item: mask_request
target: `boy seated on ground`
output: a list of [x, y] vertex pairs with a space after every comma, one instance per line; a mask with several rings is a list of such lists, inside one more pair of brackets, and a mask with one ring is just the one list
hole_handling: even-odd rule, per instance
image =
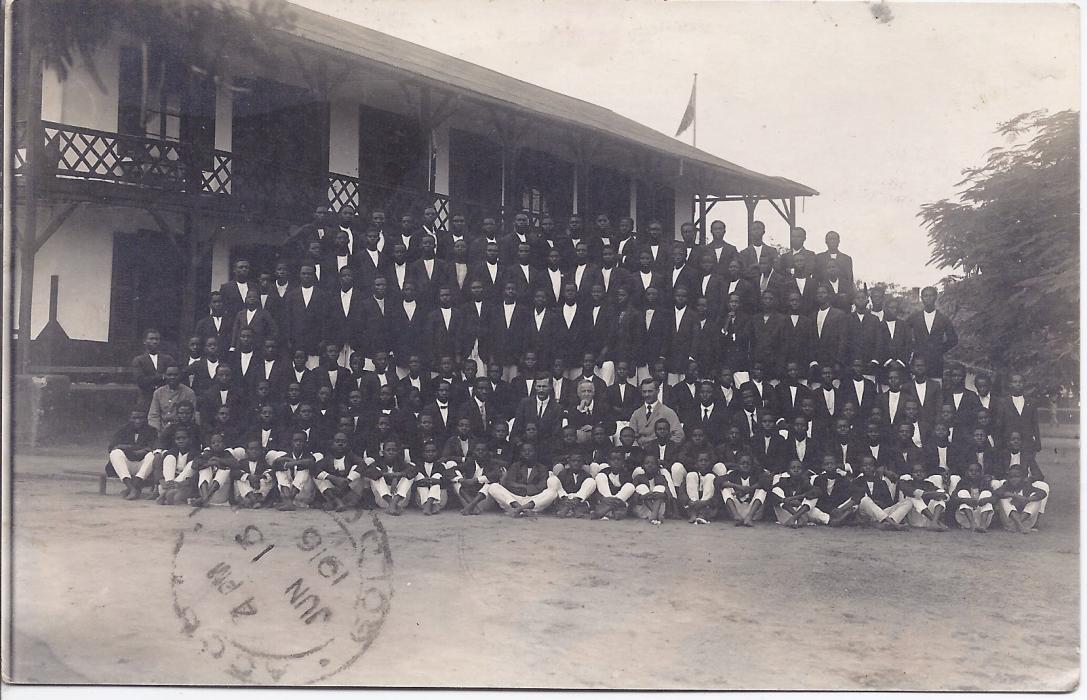
[[447, 491], [448, 477], [446, 473], [445, 466], [440, 459], [440, 454], [437, 444], [431, 440], [423, 444], [421, 459], [417, 464], [418, 471], [413, 480], [413, 484], [424, 516], [436, 514], [444, 507], [448, 497]]
[[[591, 517], [598, 519], [607, 519], [610, 512], [625, 512], [632, 496], [636, 494], [636, 486], [633, 479], [633, 470], [630, 465], [626, 453], [621, 446], [612, 449], [605, 462], [598, 464], [594, 479], [598, 496], [596, 507], [591, 512]], [[584, 513], [578, 513], [578, 517], [584, 517]]]
[[390, 438], [381, 445], [381, 457], [369, 462], [363, 471], [363, 475], [367, 478], [377, 506], [392, 515], [397, 516], [402, 514], [409, 501], [412, 482], [418, 472], [414, 465], [407, 461], [399, 441], [395, 438]]
[[490, 449], [491, 458], [498, 462], [504, 467], [508, 467], [513, 461], [516, 453], [515, 448], [509, 439], [510, 433], [509, 425], [505, 420], [497, 419], [492, 421], [491, 439], [488, 444]]
[[193, 461], [198, 455], [193, 443], [192, 433], [185, 427], [179, 427], [173, 434], [173, 447], [164, 452], [162, 460], [162, 477], [156, 502], [161, 505], [185, 504], [195, 493], [195, 475]]
[[816, 504], [811, 510], [809, 518], [813, 522], [834, 527], [846, 524], [855, 514], [859, 504], [851, 498], [852, 490], [852, 476], [838, 456], [833, 451], [825, 454], [818, 464], [821, 471], [812, 479], [812, 484], [818, 491]]
[[898, 478], [898, 488], [901, 498], [910, 502], [913, 509], [907, 514], [907, 521], [911, 527], [926, 528], [941, 532], [949, 530], [942, 520], [947, 506], [948, 494], [938, 483], [941, 477], [929, 475], [923, 462], [916, 460], [909, 465], [910, 473]]
[[683, 492], [686, 497], [688, 516], [689, 522], [693, 524], [706, 524], [715, 514], [716, 475], [714, 471], [715, 464], [713, 451], [707, 446], [698, 452], [690, 469], [686, 474]]
[[204, 507], [209, 505], [211, 497], [220, 490], [224, 489], [229, 493], [232, 481], [232, 474], [236, 471], [238, 463], [232, 452], [227, 446], [223, 432], [214, 432], [208, 438], [209, 445], [194, 461], [193, 468], [197, 472], [198, 482], [198, 495], [187, 500], [189, 506]]
[[1006, 530], [1029, 535], [1039, 515], [1042, 502], [1047, 498], [1046, 492], [1031, 483], [1027, 477], [1025, 468], [1017, 463], [1007, 468], [1007, 478], [996, 487], [994, 497], [998, 501], [1001, 521]]
[[559, 480], [538, 460], [536, 447], [533, 443], [525, 442], [520, 446], [520, 458], [507, 469], [500, 482], [489, 487], [488, 495], [512, 517], [521, 517], [542, 513], [557, 499], [559, 491]]
[[956, 487], [954, 503], [956, 522], [964, 529], [979, 533], [986, 533], [993, 517], [995, 500], [991, 487], [991, 480], [987, 480], [980, 464], [972, 463], [966, 467], [965, 473], [959, 481]]
[[302, 430], [294, 430], [291, 435], [289, 450], [275, 459], [272, 463], [276, 476], [281, 503], [278, 510], [291, 511], [297, 508], [307, 509], [313, 496], [314, 487], [311, 471], [323, 455], [311, 452], [308, 447], [306, 433]]
[[766, 484], [767, 477], [761, 468], [758, 468], [752, 454], [743, 451], [739, 457], [734, 467], [726, 471], [725, 475], [718, 478], [718, 486], [727, 516], [733, 519], [736, 526], [753, 527], [753, 522], [761, 517], [767, 497]]
[[809, 522], [811, 510], [817, 505], [818, 489], [812, 486], [812, 475], [805, 468], [799, 459], [794, 458], [788, 462], [788, 471], [779, 478], [771, 490], [771, 497], [777, 522], [781, 525], [797, 529], [804, 527]]
[[555, 468], [559, 483], [556, 515], [560, 517], [574, 517], [588, 514], [590, 509], [588, 500], [596, 491], [596, 482], [581, 452], [576, 450], [566, 456]]
[[350, 452], [348, 434], [342, 431], [336, 431], [328, 448], [328, 453], [323, 455], [314, 468], [314, 480], [316, 489], [321, 496], [324, 509], [340, 512], [360, 504], [364, 481], [359, 471], [363, 459]]
[[1042, 491], [1045, 496], [1040, 502], [1032, 529], [1038, 529], [1041, 518], [1045, 511], [1050, 491], [1050, 485], [1045, 481], [1045, 477], [1037, 462], [1035, 453], [1023, 449], [1023, 442], [1021, 432], [1013, 430], [1006, 435], [1006, 445], [999, 457], [999, 466], [994, 477], [993, 488], [999, 486], [995, 481], [1006, 478], [1007, 469], [1018, 464], [1023, 468], [1024, 478], [1034, 487]]
[[459, 465], [454, 461], [446, 462], [446, 473], [451, 475], [452, 488], [462, 506], [461, 515], [479, 515], [487, 506], [493, 506], [494, 502], [487, 494], [490, 484], [498, 483], [501, 479], [506, 467], [502, 462], [494, 458], [489, 443], [479, 442], [473, 448], [469, 456]]
[[853, 498], [858, 500], [859, 516], [876, 524], [882, 530], [902, 530], [907, 527], [903, 522], [912, 508], [911, 502], [898, 500], [896, 476], [893, 470], [884, 463], [877, 464], [875, 458], [870, 454], [865, 454], [859, 461], [859, 474], [853, 483]]
[[259, 439], [251, 439], [246, 443], [244, 459], [237, 464], [234, 479], [234, 493], [236, 501], [241, 507], [250, 508], [260, 508], [265, 505], [272, 491], [275, 480], [274, 471], [267, 461], [266, 452]]
[[144, 412], [140, 410], [132, 410], [128, 422], [115, 433], [110, 443], [108, 451], [107, 475], [114, 475], [120, 478], [125, 487], [121, 496], [127, 500], [139, 499], [144, 482], [140, 474], [150, 474], [154, 458], [154, 447], [158, 439], [158, 431], [147, 424]]
[[[671, 480], [661, 461], [655, 456], [651, 454], [645, 454], [641, 465], [633, 474], [636, 492], [640, 497], [641, 502], [649, 511], [649, 523], [658, 526], [662, 524], [669, 501], [670, 490], [675, 489], [671, 484]], [[616, 512], [617, 516], [622, 517], [622, 513]]]
[[176, 446], [175, 441], [176, 433], [181, 430], [185, 430], [189, 436], [189, 447], [195, 454], [199, 454], [203, 447], [200, 437], [200, 431], [196, 421], [196, 414], [195, 405], [187, 401], [179, 401], [176, 407], [176, 420], [167, 424], [158, 434], [158, 440], [153, 453], [153, 458], [151, 464], [143, 463], [137, 476], [145, 483], [151, 483], [155, 485], [147, 497], [151, 499], [157, 499], [161, 494], [161, 484], [164, 471], [163, 465], [166, 454]]

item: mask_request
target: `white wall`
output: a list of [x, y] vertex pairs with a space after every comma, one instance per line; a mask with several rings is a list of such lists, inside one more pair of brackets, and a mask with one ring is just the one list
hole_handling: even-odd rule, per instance
[[[48, 321], [50, 281], [52, 275], [59, 275], [58, 321], [71, 339], [104, 342], [108, 340], [113, 254], [113, 234], [117, 231], [131, 231], [150, 225], [145, 216], [132, 217], [133, 212], [94, 207], [82, 209], [74, 213], [38, 252], [35, 262], [31, 325], [31, 336], [36, 337]], [[38, 213], [39, 225], [42, 229], [56, 212], [43, 207]], [[18, 291], [18, 279], [14, 287]]]
[[335, 100], [330, 105], [329, 166], [329, 172], [355, 177], [359, 176], [359, 137], [360, 121], [358, 104], [354, 102]]
[[118, 99], [120, 60], [120, 45], [118, 41], [112, 40], [99, 50], [94, 59], [96, 72], [104, 87], [104, 92], [95, 81], [86, 65], [78, 57], [68, 73], [67, 79], [62, 82], [56, 72], [50, 69], [43, 71], [42, 98], [42, 119], [106, 131], [116, 132], [118, 124]]
[[228, 81], [224, 80], [216, 88], [215, 119], [215, 148], [227, 152], [232, 152], [232, 126], [233, 104], [233, 94], [228, 88]]
[[435, 154], [435, 181], [432, 187], [437, 194], [449, 194], [450, 176], [450, 142], [448, 121], [433, 131], [432, 143]]

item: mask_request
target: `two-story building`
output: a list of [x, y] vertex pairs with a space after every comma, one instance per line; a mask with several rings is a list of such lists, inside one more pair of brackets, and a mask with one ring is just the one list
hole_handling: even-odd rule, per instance
[[721, 200], [746, 203], [749, 223], [759, 202], [768, 201], [790, 224], [795, 223], [795, 198], [818, 194], [802, 184], [750, 171], [593, 104], [550, 91], [406, 41], [298, 7], [292, 24], [266, 37], [277, 61], [232, 56], [228, 75], [191, 87], [184, 61], [152, 61], [157, 47], [117, 26], [98, 47], [90, 64], [77, 58], [64, 76], [48, 66], [19, 89], [13, 151], [17, 213], [30, 201], [37, 236], [32, 264], [20, 265], [15, 287], [24, 289], [16, 301], [31, 338], [30, 366], [124, 366], [139, 346], [142, 329], [159, 327], [167, 345], [176, 345], [206, 308], [206, 292], [227, 279], [232, 259], [244, 253], [259, 268], [269, 268], [277, 247], [323, 203], [335, 211], [350, 204], [363, 213], [380, 206], [392, 217], [402, 211], [436, 207], [442, 225], [455, 210], [466, 213], [474, 230], [482, 216], [524, 209], [563, 218], [574, 212], [633, 217], [638, 224], [659, 217], [672, 232], [688, 220], [705, 226], [706, 208]]

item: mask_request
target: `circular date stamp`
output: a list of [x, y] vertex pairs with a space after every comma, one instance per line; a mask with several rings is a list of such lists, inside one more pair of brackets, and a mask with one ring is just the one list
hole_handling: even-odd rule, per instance
[[352, 666], [378, 637], [394, 596], [391, 581], [393, 563], [385, 531], [378, 518], [362, 510], [346, 514], [311, 511], [306, 523], [284, 526], [245, 520], [227, 525], [221, 520], [222, 509], [195, 510], [186, 527], [178, 532], [174, 548], [171, 581], [173, 609], [183, 633], [195, 646], [194, 682], [222, 682], [261, 685], [301, 685], [322, 682]]

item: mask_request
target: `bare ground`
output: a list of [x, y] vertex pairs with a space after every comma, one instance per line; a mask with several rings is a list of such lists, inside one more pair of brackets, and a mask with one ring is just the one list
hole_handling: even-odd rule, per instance
[[[722, 522], [700, 527], [670, 520], [657, 529], [642, 521], [515, 521], [494, 513], [466, 519], [451, 511], [427, 518], [414, 511], [400, 518], [379, 516], [392, 555], [387, 616], [358, 661], [322, 682], [336, 685], [724, 689], [1070, 690], [1079, 679], [1079, 442], [1051, 437], [1040, 460], [1054, 490], [1040, 532], [1025, 537], [995, 530], [987, 535], [815, 528], [791, 532], [770, 524], [746, 530]], [[15, 499], [14, 680], [25, 682], [216, 684], [268, 681], [268, 675], [240, 675], [184, 630], [173, 606], [171, 575], [178, 532], [193, 528], [191, 509], [98, 496], [93, 481], [45, 478], [49, 472], [104, 461], [95, 451], [80, 457], [32, 456], [16, 459]], [[214, 563], [248, 523], [257, 526], [270, 541], [292, 541], [304, 527], [327, 525], [329, 516], [318, 512], [239, 511], [216, 507], [197, 514], [206, 534], [221, 536], [222, 543], [190, 538], [185, 561]], [[224, 631], [239, 623], [272, 648], [305, 632], [282, 594], [283, 584], [298, 576], [299, 561], [275, 554], [261, 560], [262, 572], [245, 583], [282, 607], [276, 614], [218, 621]], [[183, 576], [206, 583], [203, 567], [193, 565]], [[356, 536], [372, 525], [368, 513], [351, 527]]]

